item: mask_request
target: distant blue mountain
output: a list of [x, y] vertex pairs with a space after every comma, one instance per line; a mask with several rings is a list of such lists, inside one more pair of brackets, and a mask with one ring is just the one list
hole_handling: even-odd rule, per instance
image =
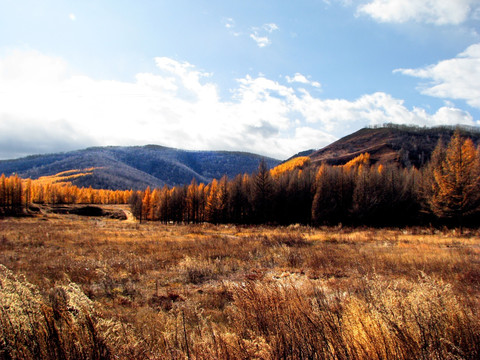
[[213, 178], [221, 178], [224, 174], [231, 178], [239, 174], [254, 172], [263, 158], [269, 167], [273, 167], [279, 164], [279, 160], [264, 157], [254, 154], [242, 152], [212, 151], [188, 151], [153, 145], [128, 147], [98, 147], [70, 152], [30, 156], [18, 159], [0, 161], [0, 174], [9, 175], [15, 173], [22, 177], [35, 179], [42, 176], [53, 175], [67, 170], [78, 169], [95, 168], [93, 174], [75, 179], [71, 182], [78, 186], [108, 189], [143, 189], [147, 187], [158, 187], [188, 184], [195, 178], [199, 182], [209, 183]]

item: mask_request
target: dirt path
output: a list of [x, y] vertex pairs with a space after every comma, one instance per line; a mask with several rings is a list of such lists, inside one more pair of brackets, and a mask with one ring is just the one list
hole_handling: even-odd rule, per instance
[[133, 215], [130, 210], [123, 209], [123, 211], [127, 217], [128, 218], [124, 221], [127, 222], [132, 223], [136, 223], [137, 221], [135, 217]]

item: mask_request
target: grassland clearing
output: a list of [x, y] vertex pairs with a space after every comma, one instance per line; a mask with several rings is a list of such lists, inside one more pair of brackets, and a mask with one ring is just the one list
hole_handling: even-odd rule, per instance
[[[168, 225], [152, 222], [139, 224], [131, 221], [48, 213], [29, 218], [7, 218], [0, 221], [0, 251], [2, 304], [1, 310], [0, 358], [57, 357], [61, 355], [68, 359], [88, 358], [255, 359], [364, 359], [459, 358], [474, 359], [480, 357], [480, 232], [472, 231], [459, 235], [450, 230], [441, 231], [426, 228], [388, 229], [363, 228], [259, 227], [202, 224], [194, 225]], [[42, 343], [40, 333], [55, 337]]]

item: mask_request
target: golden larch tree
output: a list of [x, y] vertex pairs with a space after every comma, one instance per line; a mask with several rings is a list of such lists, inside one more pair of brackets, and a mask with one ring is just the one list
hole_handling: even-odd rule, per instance
[[432, 159], [435, 163], [431, 168], [428, 175], [430, 178], [427, 182], [429, 189], [430, 195], [427, 201], [434, 214], [440, 217], [449, 218], [456, 218], [461, 230], [464, 217], [480, 210], [480, 156], [473, 143], [470, 139], [463, 139], [458, 130], [456, 131], [451, 139], [449, 144], [445, 151], [438, 150], [433, 154], [444, 159]]
[[148, 186], [144, 193], [142, 203], [142, 213], [143, 219], [148, 220], [150, 219], [152, 205], [151, 202], [151, 190]]

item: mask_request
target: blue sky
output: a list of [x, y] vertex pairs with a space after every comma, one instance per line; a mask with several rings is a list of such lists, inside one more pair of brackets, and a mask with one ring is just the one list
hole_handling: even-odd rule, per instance
[[236, 150], [252, 152], [283, 159], [303, 150], [322, 147], [365, 126], [390, 122], [431, 126], [445, 124], [480, 125], [480, 0], [351, 0], [185, 1], [138, 1], [0, 0], [0, 160], [32, 154], [80, 149], [88, 146], [157, 144], [192, 150]]

